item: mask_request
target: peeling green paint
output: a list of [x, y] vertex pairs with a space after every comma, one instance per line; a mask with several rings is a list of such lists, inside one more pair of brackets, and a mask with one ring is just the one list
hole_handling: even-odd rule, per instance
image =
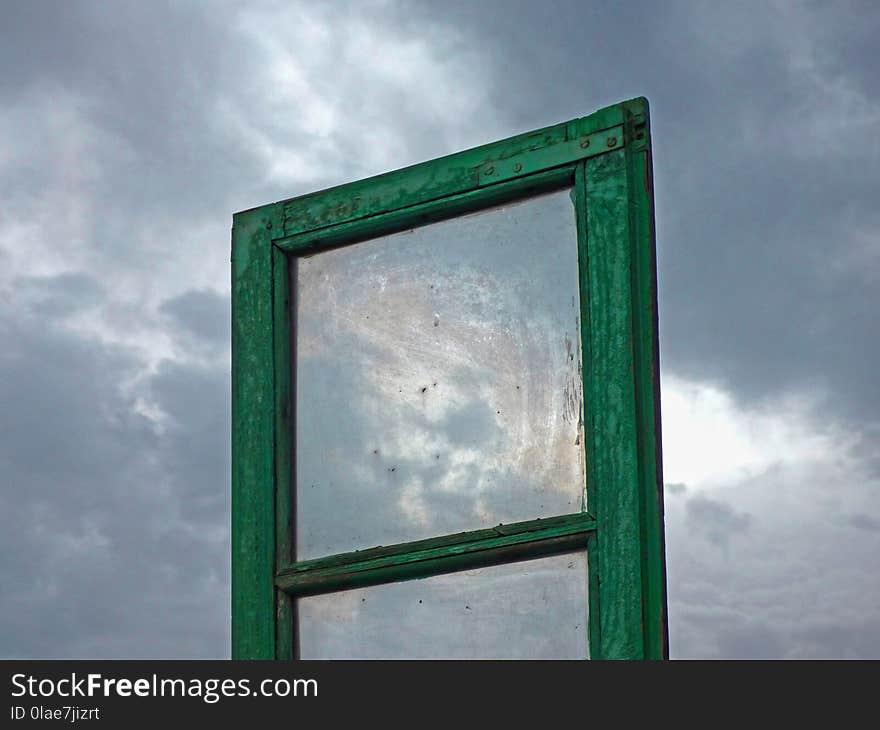
[[[589, 636], [591, 658], [665, 658], [668, 653], [663, 532], [656, 276], [648, 104], [636, 98], [579, 119], [372, 178], [236, 214], [234, 218], [232, 262], [233, 366], [232, 602], [233, 658], [290, 658], [296, 656], [295, 599], [290, 597], [429, 575], [587, 546], [589, 557]], [[290, 374], [289, 267], [295, 256], [349, 243], [564, 186], [571, 185], [578, 230], [587, 499], [583, 513], [291, 564], [292, 392]]]

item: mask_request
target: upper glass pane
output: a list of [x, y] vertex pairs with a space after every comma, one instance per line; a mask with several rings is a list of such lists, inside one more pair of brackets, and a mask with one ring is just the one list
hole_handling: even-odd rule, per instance
[[584, 503], [584, 460], [576, 218], [568, 189], [296, 260], [294, 267], [295, 375], [296, 410], [295, 469], [296, 556], [297, 560], [523, 520], [581, 511]]
[[584, 659], [588, 657], [587, 554], [582, 551], [518, 563], [508, 564], [300, 599], [298, 603], [300, 659]]

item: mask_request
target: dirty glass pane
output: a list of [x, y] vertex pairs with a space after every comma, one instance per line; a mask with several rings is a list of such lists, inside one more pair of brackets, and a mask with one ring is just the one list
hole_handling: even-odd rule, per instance
[[581, 371], [577, 249], [574, 210], [568, 189], [299, 259], [295, 264], [296, 418], [296, 554], [297, 560], [522, 520], [581, 511], [584, 498]]
[[309, 659], [359, 658], [366, 659], [444, 658], [451, 659], [583, 659], [588, 657], [587, 602], [587, 563], [585, 551], [534, 560], [300, 599], [298, 603], [300, 656]]

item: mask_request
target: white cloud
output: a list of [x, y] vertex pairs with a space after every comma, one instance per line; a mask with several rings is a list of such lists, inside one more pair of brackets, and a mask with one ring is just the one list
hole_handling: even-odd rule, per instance
[[247, 92], [253, 103], [246, 106], [232, 96], [221, 105], [240, 135], [244, 134], [264, 161], [267, 177], [278, 184], [307, 186], [321, 181], [344, 182], [339, 176], [353, 178], [382, 172], [390, 166], [399, 167], [485, 140], [479, 126], [499, 124], [498, 114], [478, 122], [473, 110], [479, 109], [489, 87], [489, 59], [475, 51], [462, 34], [450, 27], [426, 20], [417, 33], [390, 22], [380, 13], [397, 8], [395, 3], [373, 3], [333, 8], [299, 4], [245, 9], [237, 18], [240, 29], [253, 38], [265, 60], [265, 72]]
[[854, 437], [829, 424], [819, 424], [816, 414], [817, 396], [809, 394], [789, 395], [765, 406], [745, 408], [737, 404], [730, 393], [715, 385], [668, 375], [663, 378], [662, 406], [664, 477], [667, 482], [684, 483], [693, 488], [731, 487], [776, 467], [822, 463], [830, 453], [851, 447]]
[[[126, 99], [98, 95], [86, 89], [37, 86], [0, 111], [0, 178], [12, 180], [26, 172], [32, 187], [15, 189], [15, 199], [0, 214], [0, 301], [14, 304], [16, 283], [23, 278], [88, 272], [100, 282], [108, 298], [103, 306], [65, 318], [64, 326], [80, 335], [137, 349], [152, 372], [162, 359], [188, 359], [194, 355], [178, 349], [157, 310], [161, 302], [194, 288], [228, 293], [230, 229], [234, 200], [243, 208], [394, 168], [482, 141], [483, 122], [470, 113], [487, 90], [486, 64], [455, 30], [428, 21], [415, 36], [382, 14], [396, 9], [392, 3], [371, 3], [332, 7], [285, 3], [257, 5], [240, 10], [234, 21], [241, 43], [231, 51], [243, 55], [241, 66], [250, 70], [217, 86], [195, 87], [206, 118], [189, 143], [179, 139], [181, 131], [170, 124], [188, 87], [186, 67], [181, 69], [181, 83], [168, 85], [167, 108], [123, 109]], [[219, 184], [209, 171], [214, 161], [202, 157], [225, 145], [238, 153], [243, 150], [263, 180], [230, 177], [218, 185], [224, 193], [199, 196], [202, 187]], [[136, 112], [152, 115], [143, 126], [130, 124]], [[184, 190], [194, 203], [182, 207], [178, 199]], [[247, 191], [261, 191], [262, 199], [249, 201]], [[154, 134], [156, 138], [138, 139], [137, 134]]]
[[[812, 394], [796, 394], [762, 407], [743, 406], [721, 387], [674, 376], [663, 377], [664, 461], [665, 482], [686, 484], [686, 491], [667, 490], [666, 518], [671, 640], [673, 656], [723, 656], [740, 651], [742, 656], [834, 656], [844, 650], [838, 632], [859, 623], [880, 626], [880, 594], [874, 574], [880, 542], [880, 523], [875, 494], [880, 493], [880, 480], [865, 460], [865, 436], [824, 420], [819, 399]], [[858, 646], [845, 650], [854, 657], [860, 655]]]

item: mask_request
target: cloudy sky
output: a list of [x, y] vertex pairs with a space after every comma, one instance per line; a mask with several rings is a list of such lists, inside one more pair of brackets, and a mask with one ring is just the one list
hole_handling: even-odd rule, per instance
[[640, 94], [651, 99], [656, 188], [671, 652], [674, 657], [879, 657], [880, 649], [880, 381], [875, 374], [880, 277], [880, 50], [880, 13], [872, 3], [802, 3], [378, 2], [5, 2], [0, 54], [0, 336], [0, 655], [8, 657], [223, 657], [229, 654], [229, 236], [232, 212], [398, 167], [578, 116]]

